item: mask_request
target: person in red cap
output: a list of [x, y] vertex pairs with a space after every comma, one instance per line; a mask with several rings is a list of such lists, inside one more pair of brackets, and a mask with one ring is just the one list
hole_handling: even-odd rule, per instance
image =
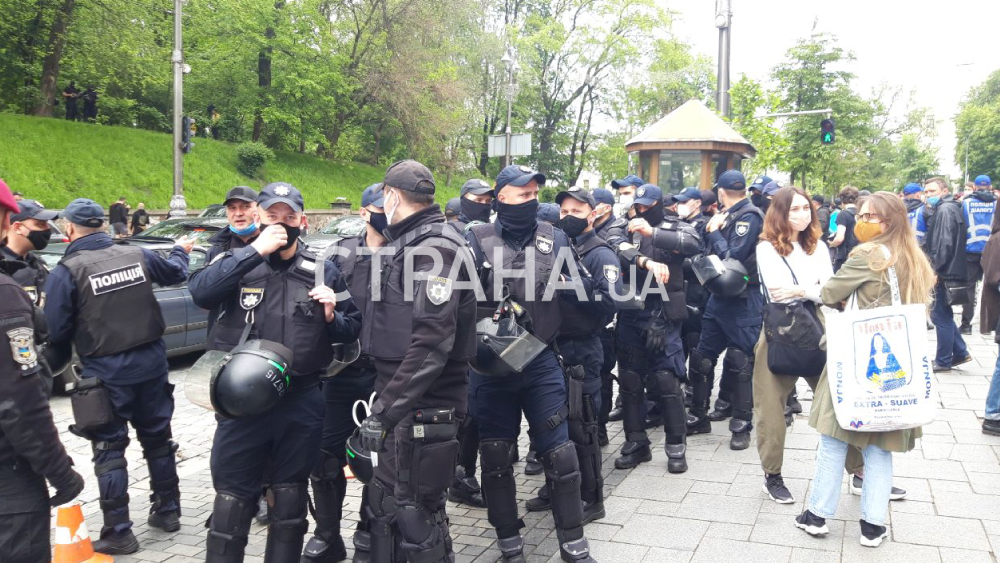
[[[72, 467], [73, 463], [61, 442], [53, 421], [44, 385], [40, 378], [42, 367], [35, 344], [35, 328], [33, 324], [33, 304], [27, 293], [10, 275], [15, 269], [23, 267], [22, 263], [3, 260], [0, 264], [0, 343], [0, 406], [0, 551], [5, 561], [46, 561], [50, 559], [49, 507], [68, 503], [84, 489], [84, 480]], [[8, 186], [0, 179], [0, 239], [9, 234], [12, 215], [21, 211]], [[57, 491], [50, 499], [46, 481]]]

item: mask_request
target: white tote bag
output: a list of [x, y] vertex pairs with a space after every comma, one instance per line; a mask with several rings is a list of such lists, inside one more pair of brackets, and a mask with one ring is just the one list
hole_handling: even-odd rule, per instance
[[[856, 295], [852, 295], [845, 312], [829, 312], [826, 317], [827, 351], [827, 375], [838, 424], [844, 429], [861, 432], [879, 432], [914, 428], [931, 423], [934, 419], [937, 400], [926, 328], [926, 307], [921, 304], [901, 305], [898, 281], [894, 268], [887, 270], [892, 296], [892, 305], [863, 310], [856, 309]], [[883, 246], [883, 251], [888, 257], [888, 249]]]

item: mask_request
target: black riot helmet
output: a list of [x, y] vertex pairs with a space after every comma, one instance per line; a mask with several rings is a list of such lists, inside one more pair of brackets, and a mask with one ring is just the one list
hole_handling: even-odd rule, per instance
[[235, 349], [220, 362], [212, 376], [210, 397], [212, 406], [216, 412], [227, 418], [240, 418], [258, 415], [268, 411], [276, 404], [288, 389], [292, 359], [292, 352], [283, 345], [273, 341], [254, 339]]
[[354, 431], [354, 433], [347, 439], [346, 445], [347, 463], [357, 480], [365, 484], [369, 483], [372, 479], [374, 474], [374, 468], [371, 456], [371, 452], [363, 447], [360, 437], [360, 427]]
[[471, 365], [480, 374], [490, 376], [504, 376], [520, 372], [548, 346], [517, 323], [513, 316], [504, 316], [496, 320], [489, 318], [480, 320], [477, 324], [477, 354]]
[[703, 286], [712, 294], [722, 297], [734, 297], [740, 295], [747, 287], [749, 280], [748, 272], [742, 263], [732, 258], [721, 259], [716, 255], [702, 256], [693, 262], [692, 267], [696, 276]]

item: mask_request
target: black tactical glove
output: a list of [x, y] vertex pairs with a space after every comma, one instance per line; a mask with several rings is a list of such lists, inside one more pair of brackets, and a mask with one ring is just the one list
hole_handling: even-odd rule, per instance
[[67, 475], [60, 475], [58, 479], [49, 478], [51, 484], [56, 490], [55, 494], [51, 497], [49, 503], [51, 507], [55, 507], [60, 506], [69, 502], [78, 496], [84, 490], [84, 478], [73, 469], [68, 469]]
[[360, 435], [362, 447], [373, 452], [383, 451], [385, 439], [387, 434], [387, 426], [376, 416], [368, 416], [362, 423], [360, 430]]
[[659, 354], [663, 352], [667, 345], [667, 334], [666, 336], [667, 323], [662, 317], [657, 315], [651, 318], [645, 330], [645, 346], [647, 351], [653, 354]]

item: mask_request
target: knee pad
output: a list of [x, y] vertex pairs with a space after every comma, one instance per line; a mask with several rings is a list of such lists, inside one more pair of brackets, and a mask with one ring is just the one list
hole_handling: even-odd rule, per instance
[[684, 334], [684, 347], [690, 351], [694, 351], [697, 347], [700, 340], [700, 332], [696, 332], [692, 331]]
[[370, 561], [381, 563], [394, 561], [395, 541], [392, 531], [392, 526], [397, 509], [396, 500], [389, 485], [377, 479], [373, 479], [365, 488], [366, 494], [368, 518], [367, 523], [370, 542], [369, 548], [371, 554]]
[[745, 382], [752, 380], [753, 366], [753, 361], [749, 356], [739, 349], [734, 347], [731, 347], [726, 350], [726, 355], [724, 361], [724, 366], [731, 368], [737, 381]]
[[582, 537], [582, 506], [580, 500], [580, 485], [581, 475], [576, 450], [572, 443], [567, 442], [545, 453], [542, 457], [542, 461], [550, 491], [553, 515], [557, 529], [569, 532], [568, 539], [578, 539], [574, 536], [579, 530], [579, 537]]
[[277, 534], [276, 540], [283, 542], [292, 541], [300, 541], [308, 528], [308, 524], [306, 520], [308, 500], [306, 483], [291, 483], [289, 484], [278, 484], [269, 486], [269, 495], [274, 499], [270, 510], [271, 522], [269, 526], [269, 538]]
[[147, 462], [159, 458], [172, 457], [179, 447], [177, 443], [172, 440], [172, 434], [169, 426], [165, 432], [157, 435], [145, 436], [139, 435], [138, 439], [143, 450], [143, 455]]
[[618, 364], [620, 371], [625, 370], [641, 370], [646, 364], [647, 358], [645, 348], [619, 344], [617, 347], [617, 352]]
[[691, 350], [689, 365], [689, 370], [692, 381], [698, 383], [704, 383], [712, 381], [714, 376], [715, 362], [707, 358], [697, 347]]
[[447, 518], [443, 507], [433, 513], [423, 506], [406, 504], [398, 507], [396, 515], [396, 522], [402, 537], [401, 547], [407, 554], [407, 560], [416, 563], [434, 563], [447, 560], [448, 548], [446, 544], [447, 532]]
[[321, 450], [319, 458], [310, 475], [310, 480], [314, 483], [322, 481], [337, 481], [344, 476], [343, 468], [346, 464], [346, 460], [327, 450]]
[[664, 422], [664, 429], [669, 443], [675, 442], [686, 434], [686, 418], [684, 406], [684, 400], [679, 379], [671, 370], [661, 370], [654, 373], [651, 379], [656, 381], [661, 393], [659, 400]]
[[482, 440], [480, 446], [481, 462], [483, 475], [481, 486], [484, 496], [487, 500], [488, 521], [496, 528], [498, 537], [503, 538], [517, 535], [524, 524], [518, 517], [518, 510], [516, 500], [516, 484], [514, 479], [511, 458], [514, 442], [509, 440]]
[[626, 393], [640, 395], [643, 390], [643, 377], [638, 371], [627, 369], [622, 369], [619, 374], [618, 378], [619, 382], [620, 390], [622, 394]]
[[208, 554], [206, 558], [206, 563], [242, 561], [244, 550], [247, 543], [252, 519], [257, 510], [256, 504], [247, 500], [238, 498], [224, 491], [220, 491], [216, 495], [210, 520], [206, 547]]

